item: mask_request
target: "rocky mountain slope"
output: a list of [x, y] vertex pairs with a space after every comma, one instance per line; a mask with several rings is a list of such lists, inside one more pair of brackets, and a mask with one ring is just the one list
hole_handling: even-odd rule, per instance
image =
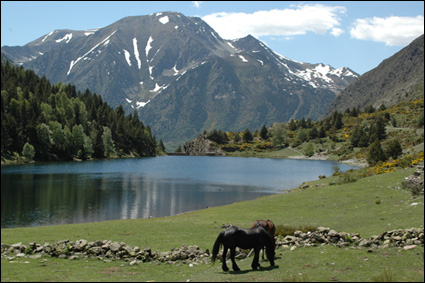
[[336, 69], [326, 64], [312, 64], [294, 61], [274, 52], [263, 43], [251, 36], [232, 41], [222, 39], [212, 28], [199, 18], [186, 16], [175, 12], [164, 12], [146, 16], [126, 17], [104, 28], [83, 31], [63, 30], [54, 31], [21, 47], [2, 47], [2, 53], [15, 62], [46, 77], [53, 82], [71, 83], [83, 91], [87, 88], [102, 95], [103, 99], [113, 106], [122, 104], [126, 110], [138, 109], [142, 120], [151, 127], [154, 134], [166, 143], [181, 142], [194, 137], [204, 130], [216, 128], [226, 130], [242, 130], [246, 128], [259, 128], [264, 124], [269, 125], [294, 118], [309, 117], [316, 119], [322, 116], [337, 94], [359, 75], [347, 68]]
[[336, 98], [327, 111], [327, 115], [331, 115], [336, 110], [341, 112], [349, 108], [357, 107], [362, 109], [370, 105], [377, 108], [383, 104], [388, 107], [405, 100], [411, 100], [423, 97], [424, 73], [424, 34], [400, 51], [382, 62], [379, 66], [364, 74], [351, 84]]

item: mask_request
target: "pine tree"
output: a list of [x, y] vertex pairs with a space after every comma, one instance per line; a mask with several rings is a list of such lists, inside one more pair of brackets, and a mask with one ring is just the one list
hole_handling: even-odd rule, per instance
[[371, 145], [367, 158], [368, 163], [372, 166], [376, 164], [381, 161], [385, 161], [386, 160], [386, 156], [383, 150], [380, 142], [379, 139], [376, 139], [374, 143]]
[[267, 140], [268, 138], [268, 131], [265, 125], [263, 125], [260, 131], [260, 136], [263, 140]]
[[245, 143], [249, 143], [253, 141], [253, 136], [249, 129], [246, 128], [243, 134], [243, 140]]
[[391, 140], [385, 152], [388, 157], [392, 157], [393, 159], [397, 159], [403, 152], [401, 145], [398, 140]]
[[165, 146], [162, 139], [161, 139], [159, 143], [159, 147], [160, 151], [165, 152]]
[[102, 137], [103, 142], [105, 151], [104, 155], [107, 157], [111, 157], [114, 153], [115, 155], [115, 149], [114, 142], [113, 142], [111, 130], [110, 131], [109, 127], [103, 127], [104, 131]]

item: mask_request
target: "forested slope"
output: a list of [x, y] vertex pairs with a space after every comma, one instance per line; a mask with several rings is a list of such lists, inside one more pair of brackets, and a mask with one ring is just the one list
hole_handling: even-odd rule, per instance
[[32, 70], [26, 70], [22, 67], [15, 67], [7, 62], [1, 65], [1, 148], [2, 164], [4, 160], [44, 161], [101, 158], [118, 157], [126, 155], [133, 156], [152, 156], [156, 154], [156, 147], [157, 143], [151, 132], [150, 128], [145, 126], [139, 119], [137, 113], [126, 116], [122, 107], [118, 106], [115, 110], [102, 100], [100, 95], [93, 94], [88, 89], [83, 93], [77, 92], [74, 85], [60, 83], [53, 85], [44, 77], [40, 78]]

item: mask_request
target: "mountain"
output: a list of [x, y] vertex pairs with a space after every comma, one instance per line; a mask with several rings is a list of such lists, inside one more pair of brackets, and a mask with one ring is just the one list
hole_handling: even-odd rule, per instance
[[348, 108], [356, 107], [362, 109], [368, 106], [379, 107], [383, 104], [387, 107], [392, 106], [404, 100], [412, 100], [417, 99], [423, 96], [424, 78], [424, 36], [423, 34], [407, 46], [392, 56], [385, 60], [375, 68], [364, 74], [343, 90], [331, 105], [327, 111], [326, 115], [331, 115], [335, 110], [340, 112], [344, 111]]
[[215, 128], [230, 131], [240, 131], [246, 128], [254, 129], [266, 125], [303, 117], [320, 118], [334, 99], [336, 95], [359, 75], [347, 68], [336, 69], [326, 64], [312, 64], [294, 61], [274, 52], [263, 43], [251, 36], [235, 40], [223, 40], [212, 28], [199, 18], [186, 16], [175, 12], [164, 12], [146, 16], [126, 17], [104, 28], [83, 31], [61, 30], [54, 31], [21, 47], [2, 47], [1, 52], [13, 61], [46, 77], [54, 83], [59, 82], [71, 83], [81, 90], [89, 89], [99, 94], [112, 106], [123, 105], [125, 110], [138, 109], [143, 122], [149, 125], [156, 136], [163, 139], [166, 144], [183, 142], [196, 136], [203, 131]]

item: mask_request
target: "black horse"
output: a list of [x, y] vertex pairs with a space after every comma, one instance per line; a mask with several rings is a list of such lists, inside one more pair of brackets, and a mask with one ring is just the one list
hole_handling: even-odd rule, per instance
[[[275, 236], [275, 227], [274, 223], [270, 220], [269, 219], [267, 220], [258, 220], [252, 224], [252, 228], [262, 227], [269, 233], [273, 240], [274, 242]], [[264, 247], [262, 249], [263, 251], [262, 256], [263, 261], [265, 252], [264, 251]]]
[[254, 248], [255, 254], [253, 261], [251, 265], [254, 270], [260, 266], [259, 261], [259, 251], [266, 245], [266, 254], [271, 266], [274, 266], [275, 245], [273, 240], [269, 234], [262, 227], [247, 229], [240, 229], [236, 226], [232, 226], [226, 230], [221, 232], [217, 238], [213, 247], [212, 261], [215, 262], [221, 243], [224, 246], [222, 264], [222, 268], [225, 272], [229, 270], [226, 263], [226, 255], [229, 248], [230, 250], [230, 257], [232, 261], [234, 271], [240, 271], [240, 270], [235, 261], [235, 251], [236, 247], [244, 249], [250, 249]]

